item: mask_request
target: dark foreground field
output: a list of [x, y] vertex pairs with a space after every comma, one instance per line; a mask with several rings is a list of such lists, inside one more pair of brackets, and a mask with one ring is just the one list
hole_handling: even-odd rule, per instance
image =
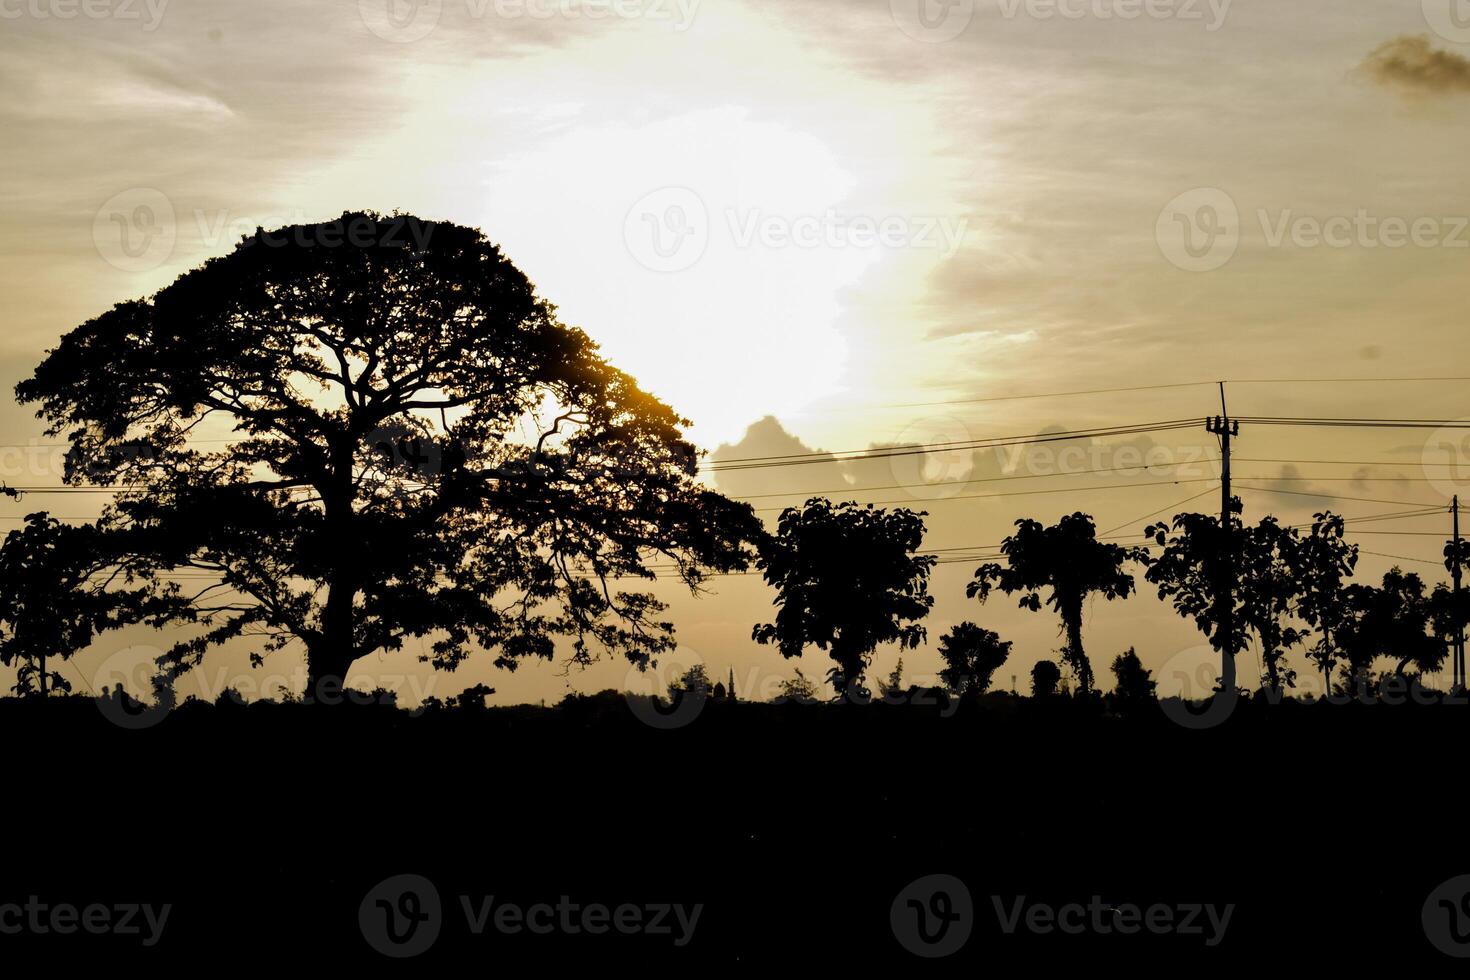
[[932, 705], [811, 706], [708, 703], [690, 725], [665, 731], [640, 720], [622, 698], [604, 695], [550, 708], [409, 714], [386, 706], [184, 705], [150, 728], [120, 728], [89, 700], [0, 704], [8, 776], [0, 886], [0, 949], [59, 964], [87, 958], [215, 969], [312, 965], [351, 970], [578, 964], [657, 971], [813, 968], [965, 971], [1070, 966], [1143, 972], [1391, 966], [1435, 976], [1463, 966], [1433, 943], [1470, 954], [1470, 911], [1428, 900], [1441, 883], [1470, 871], [1462, 798], [1470, 707], [1437, 705], [1242, 705], [1223, 725], [1194, 732], [1170, 722], [1153, 703], [1129, 719], [1065, 700], [1046, 704], [1002, 698], [948, 712]]

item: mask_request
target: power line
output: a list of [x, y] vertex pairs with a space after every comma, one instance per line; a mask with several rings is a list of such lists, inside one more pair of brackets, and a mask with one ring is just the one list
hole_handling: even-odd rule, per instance
[[1360, 549], [1359, 553], [1362, 554], [1402, 561], [1414, 562], [1440, 566], [1442, 567], [1442, 562], [1426, 559], [1395, 555]]
[[[947, 405], [970, 404], [1121, 393], [1213, 386], [1221, 382], [1213, 381], [1190, 382], [1077, 390], [1043, 393], [994, 396], [912, 403], [892, 403], [879, 406], [885, 408], [937, 407]], [[1405, 378], [1283, 378], [1261, 379], [1224, 379], [1224, 384], [1301, 384], [1324, 383], [1401, 383], [1468, 382], [1470, 377], [1409, 377]]]
[[1177, 502], [1144, 515], [1110, 529], [1101, 532], [1100, 538], [1155, 516], [1163, 512], [1185, 504], [1213, 492], [1214, 486]]
[[1037, 434], [1025, 436], [909, 445], [862, 450], [834, 451], [819, 451], [781, 456], [740, 458], [713, 460], [706, 467], [707, 471], [716, 472], [813, 463], [848, 462], [928, 453], [935, 451], [955, 451], [1127, 435], [1191, 428], [1200, 423], [1201, 419], [1183, 419], [1163, 422]]
[[1047, 398], [1069, 397], [1101, 394], [1122, 393], [1195, 387], [1215, 384], [1215, 382], [1190, 382], [1178, 383], [1093, 389], [1045, 393], [996, 396], [968, 399], [960, 399], [913, 403], [897, 403], [880, 406], [887, 408], [937, 407], [946, 405], [987, 403], [1020, 400], [1037, 400]]
[[1235, 488], [1260, 492], [1309, 497], [1321, 499], [1346, 500], [1426, 508], [1431, 509], [1444, 505], [1418, 501], [1406, 501], [1343, 495], [1328, 491], [1318, 492], [1297, 491], [1278, 488], [1260, 487], [1235, 484]]
[[[1059, 488], [1025, 491], [1013, 491], [991, 494], [963, 494], [946, 497], [916, 499], [912, 498], [862, 502], [869, 506], [892, 504], [926, 505], [952, 501], [974, 499], [989, 499], [1006, 497], [1088, 492], [1118, 489], [1132, 489], [1161, 486], [1170, 486], [1206, 482], [1212, 483], [1217, 482], [1212, 478], [1157, 481], [1127, 484], [1114, 484], [1099, 486]], [[765, 507], [754, 508], [755, 512], [787, 509], [787, 505], [773, 505]]]
[[1240, 422], [1265, 425], [1285, 425], [1339, 427], [1389, 428], [1470, 428], [1470, 421], [1437, 419], [1390, 419], [1306, 417], [1239, 417]]

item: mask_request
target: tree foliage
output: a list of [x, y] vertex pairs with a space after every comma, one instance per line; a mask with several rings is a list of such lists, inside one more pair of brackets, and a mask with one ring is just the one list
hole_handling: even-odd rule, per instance
[[1292, 572], [1299, 582], [1296, 615], [1315, 631], [1317, 639], [1307, 651], [1307, 655], [1327, 679], [1338, 657], [1337, 634], [1347, 615], [1345, 584], [1354, 572], [1358, 558], [1358, 546], [1346, 543], [1344, 518], [1330, 513], [1316, 513], [1308, 533], [1300, 537], [1294, 556]]
[[1188, 513], [1176, 515], [1170, 523], [1150, 525], [1144, 533], [1164, 550], [1154, 558], [1145, 578], [1157, 587], [1160, 599], [1169, 599], [1178, 613], [1193, 620], [1215, 649], [1233, 656], [1246, 647], [1246, 631], [1241, 602], [1244, 592], [1236, 588], [1233, 595], [1234, 602], [1229, 610], [1230, 637], [1224, 635], [1227, 610], [1223, 606], [1223, 585], [1228, 575], [1234, 578], [1227, 556], [1240, 553], [1242, 543], [1239, 520], [1233, 516], [1241, 511], [1240, 498], [1232, 498], [1232, 516], [1230, 534], [1223, 533], [1219, 520], [1208, 514]]
[[865, 697], [862, 681], [876, 645], [895, 641], [904, 650], [924, 641], [927, 632], [919, 622], [934, 604], [927, 583], [936, 558], [915, 553], [924, 536], [924, 515], [903, 508], [886, 510], [850, 502], [837, 503], [818, 497], [782, 512], [775, 537], [764, 545], [758, 561], [766, 582], [776, 589], [776, 621], [755, 626], [752, 635], [757, 643], [777, 645], [784, 658], [799, 657], [808, 644], [826, 650], [836, 666], [829, 670], [829, 679], [837, 693]]
[[1083, 693], [1093, 690], [1093, 672], [1082, 643], [1082, 611], [1088, 597], [1097, 593], [1109, 600], [1129, 597], [1136, 585], [1124, 566], [1131, 563], [1148, 564], [1149, 558], [1147, 550], [1098, 541], [1092, 516], [1074, 512], [1050, 527], [1029, 519], [1016, 521], [1017, 531], [1002, 542], [1001, 550], [1009, 562], [1005, 565], [990, 563], [978, 568], [965, 593], [984, 602], [995, 587], [1009, 594], [1020, 593], [1019, 606], [1036, 612], [1041, 608], [1043, 590], [1049, 592], [1045, 602], [1062, 620], [1062, 631], [1067, 640], [1062, 656], [1073, 670]]
[[1148, 670], [1144, 668], [1135, 650], [1131, 648], [1115, 657], [1110, 667], [1115, 679], [1115, 698], [1128, 703], [1136, 703], [1156, 699], [1156, 684]]
[[939, 640], [938, 649], [944, 666], [940, 673], [941, 680], [952, 693], [965, 697], [977, 698], [988, 690], [995, 671], [1005, 664], [1011, 650], [1012, 642], [1001, 640], [998, 634], [967, 621], [956, 625]]
[[1385, 573], [1380, 586], [1353, 584], [1346, 588], [1346, 617], [1338, 632], [1339, 644], [1344, 657], [1343, 672], [1351, 684], [1361, 692], [1371, 686], [1370, 670], [1376, 658], [1387, 657], [1395, 661], [1395, 671], [1402, 675], [1411, 665], [1421, 674], [1439, 670], [1448, 652], [1445, 642], [1434, 631], [1434, 606], [1423, 581], [1416, 573], [1406, 573], [1396, 566]]
[[728, 501], [696, 483], [697, 452], [680, 434], [687, 422], [603, 359], [585, 333], [566, 324], [497, 248], [476, 229], [359, 212], [329, 223], [257, 233], [149, 298], [123, 303], [68, 333], [16, 393], [71, 442], [67, 479], [123, 487], [107, 516], [137, 568], [212, 572], [220, 583], [195, 604], [202, 630], [167, 653], [170, 671], [188, 670], [216, 645], [249, 636], [268, 654], [295, 643], [305, 650], [311, 680], [343, 677], [356, 659], [427, 637], [432, 664], [452, 669], [477, 647], [495, 651], [496, 664], [510, 668], [526, 657], [549, 659], [564, 638], [578, 663], [610, 649], [640, 664], [673, 646], [672, 628], [652, 594], [613, 589], [616, 579], [652, 579], [655, 555], [695, 589], [709, 572], [745, 568], [748, 542], [762, 533], [750, 507]]
[[1056, 695], [1061, 679], [1061, 673], [1057, 664], [1050, 660], [1041, 660], [1034, 665], [1031, 672], [1031, 690], [1033, 698], [1041, 698]]
[[186, 606], [176, 586], [139, 585], [136, 571], [125, 565], [112, 567], [103, 545], [106, 536], [98, 525], [71, 526], [44, 513], [28, 514], [22, 527], [8, 533], [0, 547], [0, 664], [17, 668], [16, 694], [46, 694], [48, 687], [69, 692], [72, 685], [58, 672], [47, 668], [48, 656], [65, 660], [91, 644], [100, 632], [146, 621], [158, 625], [185, 612]]

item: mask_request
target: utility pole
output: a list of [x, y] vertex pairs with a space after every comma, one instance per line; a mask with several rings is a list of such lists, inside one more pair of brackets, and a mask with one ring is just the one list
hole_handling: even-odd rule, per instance
[[1219, 605], [1217, 616], [1222, 643], [1222, 666], [1221, 681], [1222, 691], [1233, 693], [1235, 689], [1235, 669], [1233, 645], [1233, 599], [1235, 572], [1235, 561], [1231, 514], [1231, 437], [1239, 434], [1239, 423], [1231, 420], [1226, 407], [1224, 381], [1219, 383], [1222, 413], [1220, 417], [1206, 418], [1206, 430], [1219, 437], [1221, 457], [1221, 510], [1220, 523], [1224, 553], [1221, 565], [1221, 580], [1218, 585]]
[[1463, 630], [1458, 622], [1458, 616], [1461, 600], [1461, 542], [1459, 526], [1459, 518], [1458, 495], [1452, 497], [1452, 549], [1449, 562], [1453, 587], [1452, 608], [1456, 621], [1455, 637], [1453, 641], [1452, 666], [1454, 677], [1451, 689], [1458, 692], [1466, 688], [1465, 638]]

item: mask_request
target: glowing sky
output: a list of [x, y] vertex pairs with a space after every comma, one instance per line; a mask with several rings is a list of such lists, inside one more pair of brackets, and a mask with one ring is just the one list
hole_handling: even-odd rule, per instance
[[[347, 208], [398, 209], [481, 227], [609, 357], [694, 421], [693, 437], [728, 456], [970, 438], [1204, 415], [1218, 407], [1208, 387], [1058, 399], [964, 403], [966, 399], [1231, 378], [1419, 377], [1464, 374], [1470, 338], [1463, 329], [1470, 191], [1470, 32], [1449, 16], [1452, 0], [1206, 0], [1140, 1], [837, 0], [625, 0], [615, 7], [460, 0], [113, 4], [67, 19], [54, 2], [0, 1], [1, 146], [0, 381], [12, 386], [62, 333], [117, 301], [151, 292], [259, 225], [327, 218]], [[1460, 488], [1420, 462], [1439, 460], [1431, 433], [1257, 430], [1242, 438], [1239, 472], [1279, 477], [1291, 465], [1313, 487], [1365, 498], [1436, 502]], [[1107, 529], [1208, 487], [1186, 485], [933, 504], [932, 548], [997, 542], [1014, 518], [1089, 509]], [[1237, 413], [1449, 418], [1468, 416], [1463, 384], [1276, 385], [1232, 388]], [[728, 475], [719, 485], [737, 495], [1047, 473], [1061, 464], [988, 455]], [[772, 651], [749, 644], [749, 626], [768, 612], [769, 592], [749, 577], [697, 601], [670, 594], [683, 640], [721, 676], [729, 664], [770, 677], [788, 672]], [[1148, 597], [1094, 609], [1088, 634], [1097, 670], [1129, 643], [1156, 669], [1198, 641], [1194, 631]], [[967, 565], [940, 566], [931, 635], [971, 617], [1018, 641], [1001, 686], [1059, 645], [1053, 619], [963, 602]], [[548, 667], [507, 676], [470, 668], [441, 691], [486, 678], [510, 701], [623, 684], [624, 668], [612, 663], [567, 679]], [[6, 483], [49, 484], [55, 475], [17, 448], [42, 440], [28, 412], [5, 405]], [[1410, 536], [1360, 539], [1371, 550], [1432, 560], [1440, 541]], [[1257, 494], [1250, 511], [1299, 520], [1323, 499]], [[160, 221], [140, 255], [115, 221], [143, 203]], [[975, 484], [871, 493], [861, 499], [974, 495], [1021, 485]], [[1223, 245], [1174, 237], [1179, 213], [1205, 235], [1206, 207], [1229, 227]], [[85, 500], [32, 498], [2, 511], [10, 518], [40, 506], [83, 517]], [[1173, 460], [1209, 442], [1193, 431], [1156, 437]], [[1348, 515], [1404, 509], [1365, 501], [1333, 504]], [[906, 658], [913, 674], [935, 669], [933, 646]], [[1294, 464], [1302, 460], [1374, 461], [1380, 468]], [[1391, 561], [1366, 555], [1361, 570], [1376, 577]], [[1117, 466], [1114, 448], [1078, 452]], [[381, 669], [412, 670], [408, 653]]]

